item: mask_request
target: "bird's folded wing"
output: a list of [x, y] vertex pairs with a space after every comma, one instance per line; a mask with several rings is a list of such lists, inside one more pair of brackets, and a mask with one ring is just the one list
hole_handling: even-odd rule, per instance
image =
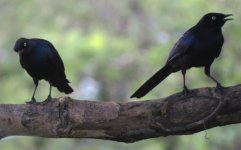
[[185, 55], [191, 50], [191, 46], [193, 45], [194, 39], [193, 35], [190, 34], [190, 32], [186, 32], [175, 44], [171, 51], [167, 60], [168, 63], [173, 61], [174, 60], [175, 60]]
[[63, 71], [65, 70], [63, 62], [57, 51], [53, 45], [49, 43], [48, 46], [50, 48], [49, 53], [49, 60], [48, 58], [49, 63], [55, 67], [55, 69]]

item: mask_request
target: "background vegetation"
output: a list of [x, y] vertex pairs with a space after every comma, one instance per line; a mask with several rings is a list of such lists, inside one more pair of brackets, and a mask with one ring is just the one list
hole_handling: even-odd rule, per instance
[[[205, 13], [212, 12], [233, 13], [235, 20], [224, 25], [225, 44], [221, 56], [214, 63], [212, 67], [212, 74], [219, 79], [224, 86], [230, 86], [241, 82], [241, 71], [240, 67], [241, 45], [240, 41], [241, 33], [241, 8], [241, 0], [215, 0], [211, 1], [195, 0], [115, 0], [43, 0], [39, 1], [27, 0], [23, 1], [17, 0], [0, 0], [0, 87], [1, 103], [23, 103], [31, 98], [34, 86], [32, 80], [20, 66], [17, 54], [13, 50], [14, 43], [20, 37], [30, 38], [35, 37], [47, 39], [53, 43], [58, 50], [65, 64], [66, 74], [75, 90], [71, 96], [77, 99], [113, 100], [124, 101], [129, 100], [129, 96], [150, 76], [164, 65], [169, 52], [177, 39], [188, 29], [195, 24]], [[240, 138], [241, 129], [240, 125], [232, 125], [208, 130], [209, 141], [204, 138], [204, 132], [188, 136], [180, 136], [150, 139], [131, 144], [126, 144], [108, 141], [85, 139], [54, 139], [23, 137], [13, 137], [3, 140], [0, 145], [0, 150], [49, 150], [56, 149], [61, 150], [68, 149], [75, 150], [79, 149], [86, 150], [135, 150], [133, 149], [144, 150], [150, 149], [155, 150], [204, 150], [237, 149], [241, 147]], [[173, 74], [141, 100], [163, 97], [182, 90], [182, 78], [181, 73]], [[203, 69], [193, 69], [187, 72], [188, 88], [195, 88], [216, 85], [204, 75]], [[40, 101], [44, 100], [48, 93], [48, 84], [42, 81], [35, 97]], [[64, 96], [54, 89], [53, 97]]]

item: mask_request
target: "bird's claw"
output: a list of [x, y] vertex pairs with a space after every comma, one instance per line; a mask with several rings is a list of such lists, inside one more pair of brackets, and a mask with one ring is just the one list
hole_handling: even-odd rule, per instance
[[27, 104], [37, 104], [37, 102], [35, 98], [33, 98], [29, 101], [24, 102]]
[[189, 92], [189, 90], [185, 85], [182, 92], [184, 96], [187, 96]]
[[53, 98], [49, 95], [46, 100], [45, 99], [42, 103], [41, 101], [41, 104], [45, 104], [49, 103], [52, 99]]
[[219, 83], [217, 83], [216, 88], [225, 88]]
[[219, 83], [217, 83], [215, 90], [217, 92], [222, 92], [222, 90], [224, 87]]

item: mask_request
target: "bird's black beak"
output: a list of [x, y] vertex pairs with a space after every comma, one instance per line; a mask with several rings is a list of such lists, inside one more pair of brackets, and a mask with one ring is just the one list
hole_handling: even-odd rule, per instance
[[223, 19], [224, 21], [233, 20], [233, 18], [228, 18], [226, 17], [233, 16], [233, 14], [226, 14]]

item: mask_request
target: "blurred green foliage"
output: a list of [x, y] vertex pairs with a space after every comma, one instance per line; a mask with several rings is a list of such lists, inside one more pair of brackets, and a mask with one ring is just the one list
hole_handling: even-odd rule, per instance
[[[221, 56], [213, 63], [212, 74], [220, 80], [226, 86], [237, 84], [241, 81], [240, 56], [241, 56], [240, 43], [241, 32], [240, 27], [241, 1], [215, 0], [211, 1], [195, 0], [123, 0], [119, 1], [109, 0], [73, 0], [69, 1], [59, 0], [43, 0], [39, 1], [29, 0], [22, 1], [16, 0], [0, 0], [0, 7], [0, 86], [1, 103], [23, 103], [29, 100], [33, 91], [33, 81], [20, 66], [17, 54], [13, 50], [14, 42], [20, 37], [30, 38], [35, 37], [47, 39], [53, 43], [58, 50], [65, 64], [67, 76], [75, 90], [71, 96], [77, 99], [85, 99], [112, 100], [124, 101], [149, 77], [164, 65], [169, 52], [175, 42], [183, 33], [197, 22], [201, 16], [209, 12], [233, 13], [235, 20], [227, 23], [223, 29], [225, 42]], [[75, 150], [79, 149], [86, 150], [123, 150], [131, 150], [135, 149], [142, 150], [204, 150], [237, 149], [241, 146], [239, 141], [241, 128], [238, 124], [208, 130], [209, 141], [204, 138], [204, 131], [193, 135], [151, 139], [131, 144], [126, 144], [109, 141], [84, 139], [54, 139], [23, 137], [13, 137], [3, 140], [0, 145], [0, 150], [18, 150], [23, 149], [35, 150], [70, 149]], [[144, 98], [141, 100], [153, 98], [164, 97], [182, 90], [182, 77], [179, 72], [170, 76]], [[193, 69], [187, 72], [188, 88], [195, 88], [216, 85], [203, 74], [203, 69]], [[48, 91], [48, 84], [41, 81], [35, 97], [40, 101], [46, 98]], [[53, 97], [64, 95], [54, 89]]]

